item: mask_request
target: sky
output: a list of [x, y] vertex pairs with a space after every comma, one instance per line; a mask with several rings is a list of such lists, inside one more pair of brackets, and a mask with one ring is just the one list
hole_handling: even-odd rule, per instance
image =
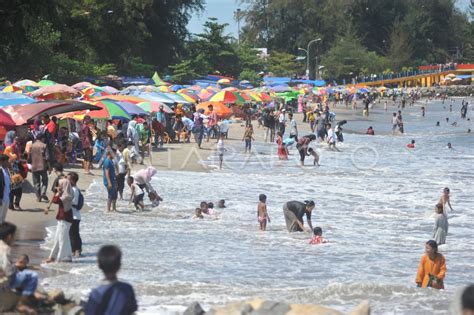
[[[188, 28], [191, 33], [201, 33], [203, 30], [202, 24], [206, 21], [208, 17], [215, 17], [219, 19], [219, 23], [228, 23], [229, 25], [226, 30], [228, 34], [230, 34], [236, 38], [238, 33], [237, 28], [237, 23], [234, 19], [234, 13], [239, 7], [239, 0], [206, 0], [205, 10], [199, 15], [194, 15], [188, 25]], [[457, 0], [456, 3], [460, 10], [464, 11], [468, 8], [470, 0]], [[245, 7], [240, 6], [241, 10]], [[302, 0], [307, 1], [309, 0]]]
[[[239, 0], [206, 0], [205, 10], [199, 15], [194, 15], [188, 25], [188, 30], [192, 33], [201, 33], [203, 30], [202, 24], [206, 21], [208, 17], [214, 17], [218, 19], [219, 23], [228, 23], [229, 25], [226, 29], [226, 33], [231, 35], [237, 38], [238, 30], [237, 23], [234, 19], [234, 13], [239, 7]], [[240, 6], [241, 10], [245, 6]]]

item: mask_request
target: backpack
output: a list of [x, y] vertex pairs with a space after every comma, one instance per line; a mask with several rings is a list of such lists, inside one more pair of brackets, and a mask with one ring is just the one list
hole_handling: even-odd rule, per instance
[[81, 210], [83, 208], [84, 202], [84, 198], [80, 190], [78, 189], [79, 194], [78, 201], [77, 205], [73, 205], [77, 210]]

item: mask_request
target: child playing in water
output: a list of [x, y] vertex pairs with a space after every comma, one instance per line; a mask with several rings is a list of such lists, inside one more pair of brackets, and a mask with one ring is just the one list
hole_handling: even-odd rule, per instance
[[322, 228], [320, 227], [315, 227], [313, 230], [313, 234], [314, 234], [313, 238], [310, 240], [309, 244], [318, 244], [327, 243], [328, 241], [322, 238]]
[[260, 194], [259, 197], [259, 202], [257, 212], [257, 218], [260, 225], [260, 229], [261, 231], [265, 231], [266, 229], [267, 219], [269, 223], [270, 222], [270, 218], [268, 215], [267, 211], [266, 202], [267, 198], [265, 194]]
[[443, 193], [441, 197], [440, 198], [438, 203], [442, 205], [445, 212], [446, 208], [446, 203], [447, 203], [451, 211], [454, 211], [450, 203], [450, 198], [449, 193], [450, 195], [450, 189], [447, 187], [443, 189]]
[[130, 175], [127, 179], [127, 183], [129, 186], [131, 190], [131, 194], [129, 202], [130, 204], [133, 200], [136, 210], [144, 210], [144, 201], [143, 203], [144, 195], [144, 191], [134, 182], [134, 178]]
[[202, 211], [201, 208], [196, 208], [195, 211], [195, 213], [193, 217], [191, 218], [194, 219], [202, 219], [205, 217], [202, 215]]
[[319, 161], [319, 156], [316, 151], [312, 148], [309, 148], [308, 150], [308, 154], [306, 155], [311, 156], [315, 157], [314, 158], [313, 166], [314, 165], [320, 166]]
[[415, 148], [415, 140], [411, 140], [411, 141], [408, 145], [407, 143], [407, 148], [411, 149]]

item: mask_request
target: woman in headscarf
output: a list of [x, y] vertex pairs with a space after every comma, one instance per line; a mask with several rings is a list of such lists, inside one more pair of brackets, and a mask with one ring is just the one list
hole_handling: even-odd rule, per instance
[[145, 169], [142, 169], [138, 171], [133, 175], [134, 181], [140, 189], [145, 190], [148, 194], [150, 201], [152, 201], [154, 206], [158, 205], [159, 201], [162, 201], [162, 198], [158, 195], [153, 187], [152, 188], [151, 181], [152, 177], [157, 173], [156, 169], [150, 166]]
[[[303, 231], [308, 232], [313, 229], [311, 217], [312, 212], [315, 207], [315, 202], [311, 200], [303, 202], [295, 201], [291, 201], [287, 202], [283, 205], [283, 209], [285, 221], [289, 232], [296, 232]], [[303, 218], [306, 214], [306, 220], [309, 228], [305, 228]]]
[[45, 263], [51, 263], [55, 261], [62, 262], [72, 262], [72, 252], [69, 231], [73, 221], [72, 204], [74, 194], [71, 185], [67, 177], [59, 180], [57, 192], [47, 207], [44, 211], [47, 215], [52, 203], [58, 204], [58, 209], [56, 217], [57, 223], [53, 246], [49, 256]]
[[428, 240], [425, 245], [425, 253], [422, 257], [419, 264], [418, 271], [416, 276], [416, 280], [417, 286], [422, 288], [431, 287], [437, 289], [444, 289], [444, 280], [446, 272], [446, 262], [444, 256], [438, 252], [438, 244], [433, 240]]

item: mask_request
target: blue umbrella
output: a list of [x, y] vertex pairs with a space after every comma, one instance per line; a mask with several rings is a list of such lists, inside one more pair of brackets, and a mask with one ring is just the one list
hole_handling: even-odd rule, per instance
[[130, 115], [144, 115], [149, 116], [149, 113], [143, 110], [143, 109], [136, 105], [132, 103], [128, 102], [114, 102], [118, 105], [125, 111]]
[[28, 104], [36, 102], [36, 100], [30, 97], [21, 94], [15, 93], [6, 92], [4, 93], [0, 93], [0, 107], [11, 105], [24, 104]]

